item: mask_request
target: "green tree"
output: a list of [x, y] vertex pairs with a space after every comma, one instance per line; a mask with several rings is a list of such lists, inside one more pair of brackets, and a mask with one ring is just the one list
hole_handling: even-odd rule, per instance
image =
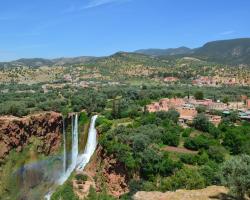
[[225, 137], [222, 144], [228, 149], [229, 149], [231, 153], [235, 155], [238, 154], [242, 153], [243, 149], [242, 150], [243, 144], [246, 138], [240, 132], [236, 131], [235, 132], [230, 130], [226, 132]]
[[184, 143], [184, 146], [189, 149], [194, 150], [198, 150], [204, 148], [204, 149], [208, 149], [211, 142], [209, 138], [204, 135], [200, 135], [198, 136], [197, 136], [193, 138], [187, 138]]
[[210, 146], [207, 152], [210, 159], [214, 160], [216, 162], [220, 163], [224, 161], [225, 157], [225, 149], [223, 147], [219, 146]]
[[166, 145], [173, 146], [177, 147], [178, 146], [180, 141], [180, 138], [178, 134], [179, 133], [166, 131], [162, 134], [162, 142]]
[[199, 114], [194, 118], [193, 125], [196, 129], [204, 132], [208, 132], [209, 131], [209, 127], [210, 123], [206, 116], [203, 114]]
[[79, 199], [74, 193], [72, 184], [70, 182], [66, 182], [66, 183], [58, 188], [55, 193], [54, 192], [51, 198], [51, 200], [79, 200]]
[[230, 192], [233, 194], [240, 200], [244, 199], [245, 195], [250, 194], [250, 156], [246, 155], [240, 155], [242, 156], [237, 156], [232, 158], [224, 163], [221, 169], [221, 180], [224, 185], [230, 188]]
[[101, 193], [97, 193], [93, 187], [91, 187], [88, 195], [86, 199], [85, 197], [85, 200], [115, 200], [115, 198], [107, 194], [105, 191]]
[[197, 91], [194, 95], [195, 99], [198, 100], [203, 100], [204, 99], [204, 95], [202, 91]]
[[223, 98], [222, 102], [226, 104], [228, 104], [229, 100], [228, 96], [227, 96]]
[[161, 184], [161, 190], [164, 191], [182, 189], [200, 189], [205, 187], [205, 181], [204, 177], [200, 174], [198, 170], [190, 168], [183, 168], [175, 173], [175, 174], [163, 180]]
[[161, 112], [163, 111], [156, 113], [156, 116], [163, 120], [167, 119], [173, 121], [175, 123], [177, 123], [180, 115], [176, 110], [170, 110], [166, 112]]

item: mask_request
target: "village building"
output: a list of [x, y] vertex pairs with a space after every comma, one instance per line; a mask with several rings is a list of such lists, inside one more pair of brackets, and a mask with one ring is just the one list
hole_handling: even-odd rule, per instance
[[180, 107], [185, 104], [185, 103], [184, 99], [180, 98], [170, 98], [172, 99], [166, 98], [161, 99], [159, 102], [154, 102], [149, 105], [146, 106], [148, 112], [152, 112], [167, 111], [170, 109], [175, 109], [179, 107]]
[[169, 99], [169, 100], [168, 104], [170, 108], [175, 109], [185, 104], [186, 103], [184, 99], [182, 98], [173, 98]]
[[189, 103], [193, 104], [195, 107], [202, 106], [203, 106], [207, 107], [213, 103], [213, 100], [211, 99], [197, 100], [193, 98], [189, 100]]
[[238, 110], [246, 108], [245, 107], [244, 102], [229, 102], [228, 105], [228, 109], [231, 110]]
[[199, 86], [205, 85], [216, 86], [218, 84], [216, 79], [215, 79], [212, 77], [204, 76], [202, 76], [192, 81], [193, 85], [201, 85]]
[[191, 105], [191, 104], [187, 104], [183, 106], [176, 109], [179, 113], [180, 115], [179, 120], [179, 124], [182, 125], [187, 124], [193, 122], [193, 120], [197, 115], [198, 113], [194, 106]]
[[222, 111], [227, 109], [227, 104], [219, 102], [214, 102], [208, 106], [208, 109], [211, 110], [217, 110]]
[[[152, 104], [146, 106], [147, 111], [151, 113], [154, 112], [158, 112], [162, 110], [159, 103], [158, 102], [155, 102], [151, 103]], [[168, 111], [168, 109], [164, 110], [167, 111]]]
[[209, 115], [207, 114], [206, 116], [210, 122], [216, 126], [217, 126], [221, 123], [222, 117], [217, 115]]
[[249, 109], [250, 109], [250, 99], [247, 99], [246, 102], [246, 108]]
[[179, 79], [175, 77], [165, 77], [164, 80], [164, 82], [170, 83], [175, 82], [177, 82]]

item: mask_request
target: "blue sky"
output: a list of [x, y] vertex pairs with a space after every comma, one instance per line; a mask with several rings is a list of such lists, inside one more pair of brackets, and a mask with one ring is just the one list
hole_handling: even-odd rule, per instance
[[0, 61], [6, 61], [24, 57], [28, 58], [33, 57], [37, 57], [52, 58], [65, 56], [65, 57], [85, 55], [101, 56], [113, 54], [118, 51], [131, 51], [143, 48], [164, 48], [184, 46], [193, 47], [199, 47], [208, 41], [233, 38], [250, 37], [250, 0], [0, 0]]

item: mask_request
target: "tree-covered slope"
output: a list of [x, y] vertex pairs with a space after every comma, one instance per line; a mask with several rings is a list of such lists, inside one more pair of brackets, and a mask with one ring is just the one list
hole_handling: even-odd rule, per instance
[[185, 47], [181, 47], [177, 48], [161, 49], [143, 49], [135, 51], [135, 53], [141, 53], [146, 55], [159, 56], [173, 55], [188, 54], [192, 53], [193, 51], [192, 49]]
[[250, 64], [250, 38], [244, 38], [242, 39], [224, 40], [220, 41], [216, 41], [207, 43], [202, 47], [197, 49], [194, 54], [200, 56], [206, 57], [208, 60], [217, 62], [237, 64]]
[[190, 56], [195, 57], [200, 59], [204, 59], [208, 61], [213, 62], [225, 64], [250, 64], [250, 38], [241, 38], [239, 39], [224, 40], [209, 42], [207, 43], [203, 46], [199, 48], [194, 49], [190, 49], [186, 47], [182, 47], [174, 49], [149, 49], [139, 50], [135, 52], [140, 53], [147, 55], [156, 56], [176, 56], [181, 57]]

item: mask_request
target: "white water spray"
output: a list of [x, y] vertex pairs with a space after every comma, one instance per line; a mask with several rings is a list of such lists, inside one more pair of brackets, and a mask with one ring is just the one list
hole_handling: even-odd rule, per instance
[[65, 173], [67, 169], [67, 158], [66, 143], [66, 135], [65, 126], [65, 122], [63, 118], [63, 142], [64, 148], [63, 146], [64, 150], [63, 155], [64, 153], [63, 158], [63, 173]]
[[[59, 179], [57, 183], [59, 184], [57, 185], [62, 185], [69, 177], [76, 167], [77, 167], [77, 171], [83, 170], [89, 161], [91, 157], [95, 151], [97, 144], [97, 131], [95, 128], [95, 123], [98, 116], [96, 115], [92, 117], [90, 126], [88, 134], [88, 137], [84, 152], [82, 155], [78, 156], [78, 115], [76, 114], [74, 120], [72, 117], [72, 161], [70, 166], [62, 175]], [[66, 151], [66, 133], [63, 135], [65, 136], [64, 141], [64, 157], [65, 167], [66, 165], [66, 158], [67, 160]], [[50, 191], [45, 197], [46, 200], [50, 200], [51, 197], [54, 191]]]
[[59, 178], [58, 183], [60, 185], [62, 185], [69, 177], [76, 167], [77, 163], [78, 151], [78, 115], [76, 114], [72, 120], [72, 145], [71, 160], [71, 164], [64, 174]]
[[76, 114], [74, 120], [75, 120], [73, 124], [74, 124], [73, 131], [72, 146], [72, 164], [71, 164], [73, 169], [75, 169], [77, 163], [78, 153], [78, 114]]
[[84, 154], [80, 155], [78, 159], [78, 165], [77, 169], [78, 171], [83, 170], [86, 165], [89, 161], [91, 157], [95, 151], [97, 144], [97, 132], [95, 128], [95, 122], [98, 116], [96, 115], [92, 117], [90, 126], [88, 136], [87, 142], [85, 148]]

